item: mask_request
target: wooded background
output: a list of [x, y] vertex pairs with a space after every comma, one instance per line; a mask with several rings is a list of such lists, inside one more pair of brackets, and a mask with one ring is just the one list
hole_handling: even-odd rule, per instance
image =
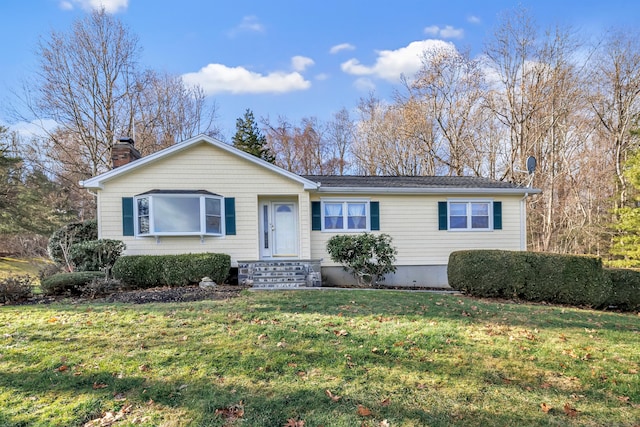
[[[341, 109], [326, 122], [311, 116], [294, 122], [274, 111], [256, 121], [250, 108], [238, 122], [232, 143], [286, 169], [302, 174], [422, 175], [474, 175], [529, 185], [531, 177], [526, 173], [526, 158], [535, 155], [538, 165], [531, 184], [543, 193], [528, 197], [528, 241], [530, 250], [598, 255], [615, 265], [640, 266], [638, 193], [640, 169], [637, 128], [640, 109], [640, 36], [636, 29], [613, 29], [603, 34], [588, 34], [568, 27], [540, 28], [529, 11], [519, 8], [505, 11], [481, 54], [475, 56], [450, 48], [425, 51], [418, 74], [404, 77], [391, 100], [382, 100], [372, 93]], [[109, 170], [111, 149], [118, 136], [134, 136], [137, 147], [144, 156], [202, 132], [220, 138], [215, 121], [216, 106], [198, 87], [187, 87], [180, 77], [140, 68], [138, 38], [116, 18], [100, 10], [75, 23], [67, 33], [51, 32], [38, 47], [39, 71], [29, 84], [16, 89], [15, 120], [54, 120], [57, 126], [31, 139], [0, 127], [0, 230], [4, 251], [39, 250], [43, 239], [64, 222], [94, 217], [94, 197], [77, 186], [79, 181]]]

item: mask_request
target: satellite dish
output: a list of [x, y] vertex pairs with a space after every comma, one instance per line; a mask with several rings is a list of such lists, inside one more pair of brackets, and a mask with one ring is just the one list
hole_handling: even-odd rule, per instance
[[531, 156], [529, 156], [526, 161], [526, 165], [528, 173], [531, 175], [535, 172], [535, 170], [537, 163], [535, 157]]

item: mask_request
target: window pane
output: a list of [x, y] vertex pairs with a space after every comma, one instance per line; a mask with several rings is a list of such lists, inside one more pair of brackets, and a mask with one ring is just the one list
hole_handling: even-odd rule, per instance
[[348, 229], [366, 229], [366, 203], [348, 203]]
[[221, 233], [221, 217], [219, 216], [215, 216], [207, 215], [206, 220], [206, 233], [219, 234]]
[[472, 228], [477, 229], [485, 229], [489, 227], [489, 217], [487, 216], [473, 216], [472, 219]]
[[343, 207], [342, 203], [325, 203], [324, 206], [325, 215], [324, 220], [325, 223], [324, 226], [325, 229], [343, 229]]
[[148, 198], [138, 198], [137, 201], [138, 215], [141, 216], [148, 216], [149, 214], [149, 202]]
[[138, 217], [138, 234], [147, 234], [150, 232], [149, 223], [149, 217], [147, 216], [142, 216]]
[[200, 197], [172, 197], [158, 196], [153, 199], [154, 207], [154, 230], [161, 233], [166, 232], [182, 232], [195, 233], [200, 232]]
[[450, 216], [466, 216], [467, 214], [467, 203], [450, 203], [449, 206], [449, 212]]
[[207, 215], [215, 215], [220, 216], [221, 214], [221, 200], [219, 199], [209, 198], [205, 198], [206, 212]]
[[472, 216], [488, 216], [489, 214], [489, 207], [488, 203], [472, 203], [471, 206], [471, 210]]
[[451, 216], [450, 219], [450, 228], [453, 229], [463, 229], [467, 228], [467, 217], [465, 216]]
[[137, 206], [138, 216], [137, 227], [138, 227], [137, 234], [147, 234], [150, 232], [149, 213], [149, 198], [138, 198], [137, 201]]

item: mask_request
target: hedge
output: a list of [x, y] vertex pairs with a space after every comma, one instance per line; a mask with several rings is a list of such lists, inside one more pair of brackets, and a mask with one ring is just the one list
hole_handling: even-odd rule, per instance
[[92, 282], [95, 278], [104, 278], [105, 276], [104, 272], [88, 271], [84, 271], [80, 272], [59, 273], [42, 280], [40, 285], [43, 293], [46, 295], [61, 295], [66, 294], [75, 295], [79, 295], [83, 293], [83, 289]]
[[493, 250], [469, 250], [453, 252], [450, 256], [448, 267], [448, 280], [451, 287], [474, 296], [516, 298], [532, 301], [544, 301], [552, 303], [597, 307], [606, 305], [612, 291], [612, 281], [610, 276], [602, 267], [602, 260], [598, 257], [542, 253]]
[[221, 283], [227, 278], [230, 268], [230, 255], [215, 253], [202, 253], [200, 254], [166, 255], [145, 255], [123, 256], [116, 261], [112, 271], [114, 278], [121, 280], [129, 287], [138, 288], [146, 288], [158, 286], [182, 286], [198, 282], [204, 277], [209, 277], [217, 283]]
[[634, 311], [640, 309], [640, 271], [638, 270], [615, 268], [605, 269], [609, 275], [613, 284], [611, 293], [607, 301], [607, 305], [621, 310]]

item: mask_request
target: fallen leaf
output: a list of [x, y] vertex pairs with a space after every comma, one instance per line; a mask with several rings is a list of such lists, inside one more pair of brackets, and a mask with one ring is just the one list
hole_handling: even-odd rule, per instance
[[143, 364], [139, 366], [139, 370], [144, 372], [149, 371], [150, 371], [151, 367], [150, 369], [149, 365]]
[[549, 412], [552, 408], [552, 407], [543, 402], [540, 405], [541, 408], [544, 413], [549, 413]]
[[334, 395], [328, 388], [326, 391], [325, 389], [325, 393], [333, 402], [337, 402], [343, 397], [336, 395]]
[[68, 366], [64, 365], [63, 365], [59, 366], [59, 367], [55, 369], [55, 371], [62, 372], [63, 372], [68, 370]]
[[244, 405], [242, 400], [238, 404], [230, 406], [226, 408], [220, 408], [215, 410], [214, 414], [219, 415], [227, 420], [232, 421], [243, 417], [244, 413]]
[[630, 399], [628, 396], [618, 396], [617, 399], [622, 402], [624, 403], [628, 403]]
[[390, 426], [389, 422], [385, 419], [381, 421], [379, 425], [381, 427], [390, 427]]
[[386, 407], [387, 405], [388, 407], [391, 402], [390, 398], [385, 398], [384, 400], [380, 402], [380, 406]]
[[287, 423], [283, 426], [286, 427], [304, 427], [305, 423], [305, 421], [303, 420], [297, 420], [290, 418], [292, 419], [288, 419]]
[[565, 403], [564, 407], [563, 408], [566, 415], [573, 418], [577, 416], [579, 412], [568, 403]]
[[371, 410], [359, 404], [357, 410], [357, 414], [364, 417], [369, 416], [372, 414]]
[[94, 390], [106, 388], [108, 387], [107, 384], [102, 383], [98, 383], [94, 382], [92, 387]]
[[333, 333], [337, 336], [344, 336], [348, 335], [348, 332], [346, 330], [342, 329], [343, 330], [334, 330]]

